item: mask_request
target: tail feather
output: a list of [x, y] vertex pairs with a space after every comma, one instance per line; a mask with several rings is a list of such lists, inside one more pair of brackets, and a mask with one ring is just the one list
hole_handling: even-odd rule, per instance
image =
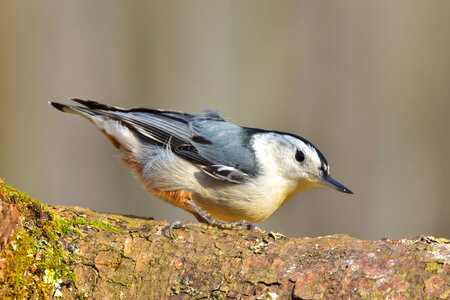
[[124, 109], [122, 108], [117, 107], [104, 104], [98, 102], [93, 100], [82, 99], [78, 98], [71, 98], [71, 100], [83, 105], [90, 109], [96, 110], [97, 109], [111, 111], [124, 111]]
[[135, 152], [138, 145], [138, 143], [134, 135], [127, 126], [124, 126], [120, 119], [112, 113], [105, 111], [105, 106], [94, 101], [77, 99], [72, 99], [75, 101], [86, 106], [85, 107], [70, 105], [54, 102], [49, 102], [50, 105], [61, 111], [80, 115], [88, 119], [110, 139], [114, 146], [125, 151], [126, 152], [124, 159], [132, 159], [128, 156]]
[[55, 108], [63, 112], [69, 112], [70, 109], [68, 105], [63, 104], [55, 102], [47, 102]]
[[68, 105], [56, 102], [47, 102], [55, 108], [63, 112], [71, 113], [80, 115], [87, 118], [91, 120], [93, 116], [97, 115], [98, 114], [91, 110], [90, 109], [77, 106]]

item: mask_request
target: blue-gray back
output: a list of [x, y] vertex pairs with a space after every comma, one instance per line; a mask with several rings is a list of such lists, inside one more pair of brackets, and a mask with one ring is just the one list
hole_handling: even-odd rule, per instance
[[211, 111], [206, 111], [196, 115], [174, 112], [148, 110], [146, 111], [116, 111], [104, 112], [109, 116], [119, 120], [145, 140], [165, 146], [169, 146], [173, 152], [181, 157], [194, 163], [206, 166], [213, 165], [222, 165], [235, 168], [249, 175], [256, 175], [257, 169], [254, 155], [249, 144], [250, 136], [247, 130], [239, 126], [226, 121], [217, 112]]

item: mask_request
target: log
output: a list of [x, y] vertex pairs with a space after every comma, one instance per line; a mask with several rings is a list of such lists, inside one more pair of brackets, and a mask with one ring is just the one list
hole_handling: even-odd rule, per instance
[[161, 231], [169, 223], [150, 219], [95, 212], [87, 208], [44, 205], [0, 181], [0, 294], [11, 299], [29, 298], [50, 299], [62, 297], [68, 299], [291, 299], [348, 298], [450, 298], [450, 243], [446, 239], [427, 236], [397, 240], [386, 239], [375, 241], [361, 240], [342, 234], [312, 238], [289, 238], [274, 232], [214, 230], [204, 231], [190, 229], [176, 230], [174, 240], [164, 236]]

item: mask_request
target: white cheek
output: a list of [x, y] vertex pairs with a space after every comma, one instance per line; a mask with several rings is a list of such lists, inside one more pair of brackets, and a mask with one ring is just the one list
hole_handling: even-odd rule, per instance
[[285, 140], [266, 134], [253, 136], [252, 147], [255, 152], [255, 156], [260, 168], [262, 169], [262, 173], [266, 176], [275, 178], [276, 177], [291, 179], [300, 171], [298, 163], [295, 159], [295, 151], [291, 145]]

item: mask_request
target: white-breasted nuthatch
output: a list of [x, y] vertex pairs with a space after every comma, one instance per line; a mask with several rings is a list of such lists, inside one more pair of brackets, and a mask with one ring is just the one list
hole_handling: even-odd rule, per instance
[[[50, 102], [58, 110], [78, 114], [90, 120], [111, 140], [112, 144], [120, 150], [124, 162], [130, 166], [144, 187], [158, 197], [193, 214], [200, 221], [213, 227], [228, 228], [255, 228], [251, 222], [260, 222], [266, 219], [294, 195], [302, 190], [318, 186], [328, 186], [345, 193], [352, 193], [349, 189], [332, 178], [327, 161], [320, 151], [304, 138], [288, 133], [243, 127], [228, 122], [215, 111], [207, 111], [197, 114], [189, 114], [180, 112], [142, 108], [125, 109], [106, 105], [90, 100], [72, 99], [84, 106], [76, 106]], [[170, 225], [170, 235], [173, 227], [190, 227], [178, 221]]]

